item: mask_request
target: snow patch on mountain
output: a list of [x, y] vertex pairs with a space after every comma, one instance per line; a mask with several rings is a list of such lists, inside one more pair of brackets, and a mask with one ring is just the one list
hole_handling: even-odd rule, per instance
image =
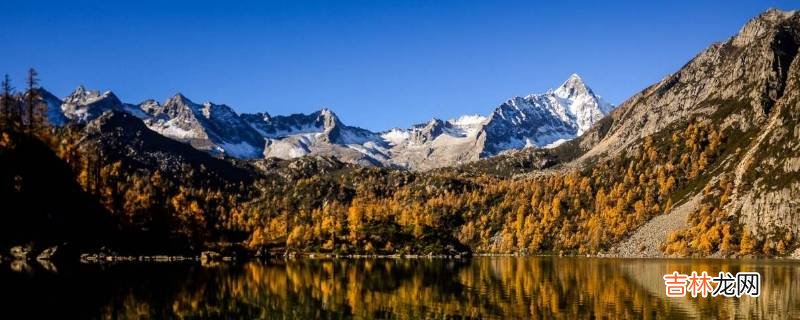
[[98, 117], [106, 111], [112, 110], [117, 111], [124, 111], [122, 102], [110, 91], [106, 91], [102, 93], [98, 91], [86, 90], [83, 86], [79, 86], [70, 95], [63, 99], [61, 109], [64, 116], [71, 121], [79, 123], [85, 123]]
[[410, 133], [406, 130], [398, 128], [394, 128], [381, 134], [381, 137], [391, 145], [398, 145], [404, 143], [410, 137]]
[[261, 149], [254, 146], [246, 142], [232, 143], [227, 142], [223, 142], [217, 147], [220, 152], [226, 155], [236, 158], [251, 158], [260, 153], [261, 153]]

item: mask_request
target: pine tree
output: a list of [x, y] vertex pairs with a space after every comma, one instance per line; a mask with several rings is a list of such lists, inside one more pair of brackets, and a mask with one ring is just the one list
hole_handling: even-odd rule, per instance
[[36, 107], [35, 106], [38, 102], [38, 98], [39, 94], [37, 89], [38, 87], [38, 72], [33, 68], [28, 69], [27, 82], [27, 92], [26, 96], [27, 118], [27, 130], [28, 134], [32, 134], [35, 127], [35, 117], [34, 115]]
[[0, 106], [0, 122], [4, 128], [10, 125], [11, 119], [12, 93], [13, 89], [11, 86], [9, 74], [5, 74], [4, 78], [2, 82], [2, 106]]

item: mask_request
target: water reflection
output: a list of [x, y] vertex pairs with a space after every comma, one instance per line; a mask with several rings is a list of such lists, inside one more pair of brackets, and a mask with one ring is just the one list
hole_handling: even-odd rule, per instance
[[[232, 317], [241, 318], [284, 318], [301, 319], [324, 318], [398, 318], [405, 319], [428, 318], [583, 318], [594, 317], [617, 318], [767, 318], [800, 317], [800, 264], [780, 261], [670, 260], [632, 260], [540, 257], [524, 258], [502, 257], [481, 257], [470, 260], [385, 259], [369, 260], [295, 260], [220, 266], [207, 268], [191, 264], [98, 266], [82, 265], [69, 268], [59, 266], [59, 273], [40, 271], [13, 272], [7, 266], [0, 274], [4, 289], [16, 292], [15, 298], [3, 300], [10, 308], [34, 304], [33, 315], [58, 311], [59, 317], [104, 318], [173, 318], [177, 317], [206, 318]], [[665, 298], [662, 276], [673, 271], [688, 273], [692, 271], [724, 272], [757, 271], [762, 273], [762, 295], [758, 298]]]

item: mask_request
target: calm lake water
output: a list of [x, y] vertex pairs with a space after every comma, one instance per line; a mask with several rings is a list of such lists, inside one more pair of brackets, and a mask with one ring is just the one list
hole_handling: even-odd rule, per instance
[[[800, 318], [800, 263], [782, 261], [694, 260], [654, 260], [542, 257], [478, 257], [464, 260], [420, 259], [359, 259], [319, 260], [307, 259], [267, 262], [254, 262], [206, 267], [195, 264], [134, 264], [53, 266], [0, 264], [0, 284], [4, 292], [0, 305], [5, 312], [20, 312], [28, 318], [54, 317], [59, 318], [276, 318], [283, 319], [348, 318], [452, 319], [465, 318], [505, 319], [524, 318], [729, 318]], [[707, 271], [715, 275], [720, 272], [758, 271], [762, 276], [761, 296], [736, 298], [666, 298], [662, 276], [673, 271], [686, 273]]]

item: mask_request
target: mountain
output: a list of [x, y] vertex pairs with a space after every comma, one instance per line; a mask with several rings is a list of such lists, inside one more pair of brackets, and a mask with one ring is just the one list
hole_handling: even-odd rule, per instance
[[146, 112], [145, 122], [149, 128], [166, 136], [176, 140], [188, 143], [200, 150], [208, 151], [213, 154], [222, 154], [237, 158], [259, 158], [263, 151], [264, 141], [260, 134], [244, 121], [233, 109], [226, 105], [220, 105], [209, 102], [202, 104], [196, 104], [179, 93], [160, 105], [156, 101], [149, 100], [139, 104], [139, 110]]
[[243, 119], [266, 139], [266, 144], [264, 148], [264, 156], [288, 159], [311, 155], [323, 155], [334, 156], [344, 161], [366, 165], [380, 165], [388, 161], [388, 157], [385, 153], [387, 146], [381, 139], [379, 135], [364, 129], [344, 125], [330, 109], [323, 109], [308, 115], [296, 114], [288, 116], [276, 116], [272, 117], [264, 113], [243, 115]]
[[581, 135], [614, 108], [605, 102], [590, 89], [577, 74], [573, 74], [558, 88], [543, 94], [533, 94], [523, 97], [513, 97], [499, 106], [487, 117], [477, 115], [465, 116], [456, 119], [445, 121], [434, 119], [427, 124], [414, 126], [409, 129], [394, 129], [383, 133], [384, 139], [391, 144], [392, 163], [397, 166], [409, 168], [426, 169], [465, 163], [492, 156], [511, 150], [516, 150], [528, 147], [551, 147]]
[[85, 123], [100, 116], [104, 111], [123, 111], [123, 104], [112, 91], [108, 91], [101, 93], [97, 91], [86, 90], [83, 86], [79, 86], [68, 96], [64, 99], [61, 105], [61, 110], [66, 118], [74, 122], [81, 123]]
[[[499, 106], [489, 116], [471, 115], [449, 120], [433, 119], [426, 123], [412, 126], [406, 129], [397, 128], [378, 133], [343, 125], [331, 111], [326, 109], [309, 115], [294, 115], [286, 117], [272, 117], [266, 114], [246, 115], [250, 124], [268, 138], [264, 156], [286, 159], [310, 155], [333, 156], [348, 162], [414, 169], [428, 169], [465, 163], [492, 156], [508, 151], [528, 147], [550, 147], [579, 136], [614, 108], [590, 89], [577, 74], [573, 74], [559, 87], [546, 93], [512, 98]], [[334, 137], [329, 134], [339, 132]]]
[[45, 113], [47, 120], [51, 125], [60, 126], [64, 125], [68, 120], [61, 109], [62, 101], [57, 97], [43, 88], [39, 88], [38, 93], [46, 107], [47, 108]]
[[264, 142], [260, 134], [243, 121], [233, 109], [225, 105], [219, 105], [211, 103], [197, 104], [180, 94], [168, 99], [163, 105], [153, 100], [147, 100], [139, 104], [124, 103], [111, 91], [103, 92], [88, 90], [81, 85], [62, 101], [42, 88], [41, 95], [47, 106], [48, 119], [51, 124], [60, 126], [69, 123], [84, 124], [97, 118], [107, 111], [125, 112], [145, 121], [148, 127], [165, 136], [191, 145], [198, 149], [218, 155], [224, 155], [237, 158], [257, 158], [262, 156]]
[[588, 87], [577, 74], [573, 74], [558, 89], [542, 94], [535, 94], [524, 97], [515, 97], [507, 101], [496, 109], [490, 116], [482, 132], [485, 136], [484, 149], [481, 153], [485, 156], [494, 155], [509, 149], [518, 149], [530, 146], [543, 147], [552, 146], [581, 135], [613, 109], [613, 106], [605, 102]]
[[188, 167], [193, 172], [193, 176], [199, 181], [218, 185], [231, 184], [237, 184], [243, 181], [252, 182], [251, 174], [224, 160], [213, 157], [207, 153], [159, 134], [150, 128], [140, 119], [126, 112], [114, 111], [107, 111], [89, 122], [82, 131], [83, 145], [102, 150], [104, 161], [112, 163], [116, 161], [122, 161], [127, 167], [154, 170], [158, 170], [166, 175], [187, 178], [184, 172]]
[[[677, 230], [671, 240], [647, 241], [655, 245], [667, 243], [669, 252], [681, 255], [695, 253], [704, 255], [731, 250], [711, 241], [709, 246], [699, 247], [695, 246], [723, 228], [743, 239], [748, 238], [745, 252], [752, 252], [752, 245], [765, 252], [786, 252], [789, 241], [800, 236], [796, 227], [800, 221], [800, 142], [800, 82], [800, 12], [770, 9], [747, 22], [737, 34], [724, 42], [713, 44], [701, 52], [679, 70], [630, 98], [612, 112], [603, 125], [596, 126], [566, 147], [578, 149], [579, 157], [571, 166], [582, 167], [602, 159], [617, 158], [648, 145], [681, 143], [677, 138], [682, 131], [693, 129], [690, 135], [702, 138], [699, 145], [689, 145], [684, 152], [686, 157], [693, 155], [694, 148], [711, 146], [722, 151], [716, 156], [703, 156], [701, 163], [689, 173], [696, 185], [694, 189], [684, 191], [687, 195], [675, 202], [687, 202], [680, 212], [689, 212], [686, 230]], [[688, 201], [695, 195], [700, 200]]]
[[[775, 9], [771, 9], [749, 21], [736, 35], [722, 43], [714, 43], [696, 56], [677, 72], [672, 74], [628, 99], [611, 113], [609, 121], [613, 124], [604, 133], [590, 132], [582, 144], [588, 151], [584, 158], [606, 153], [614, 155], [641, 139], [694, 116], [716, 116], [741, 122], [731, 116], [749, 117], [752, 122], [741, 129], [750, 129], [757, 123], [763, 123], [770, 117], [771, 111], [787, 90], [791, 64], [797, 52], [796, 21], [798, 17], [797, 11], [786, 12]], [[729, 127], [735, 123], [725, 123], [724, 127]]]

